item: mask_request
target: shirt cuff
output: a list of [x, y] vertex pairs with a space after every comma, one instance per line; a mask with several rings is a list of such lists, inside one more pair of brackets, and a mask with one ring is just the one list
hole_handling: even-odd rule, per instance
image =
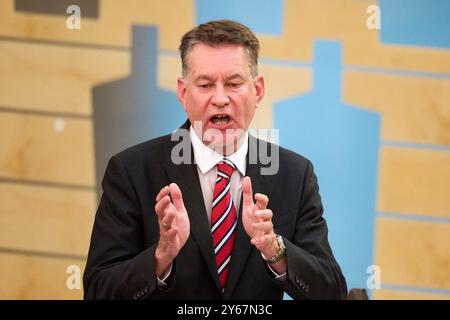
[[157, 276], [158, 287], [162, 287], [168, 285], [165, 282], [170, 275], [172, 270], [172, 262], [169, 267], [162, 276], [162, 279], [161, 279]]
[[[277, 273], [270, 265], [271, 264], [266, 263], [266, 264], [271, 272], [272, 272], [275, 277], [275, 280], [280, 281], [284, 281], [286, 278], [286, 273], [280, 274]], [[261, 256], [264, 258], [265, 258], [263, 254], [261, 252]]]
[[274, 274], [275, 278], [275, 280], [280, 281], [284, 281], [286, 278], [286, 273], [280, 274], [279, 274], [270, 266], [271, 265], [267, 263], [267, 265], [270, 271]]

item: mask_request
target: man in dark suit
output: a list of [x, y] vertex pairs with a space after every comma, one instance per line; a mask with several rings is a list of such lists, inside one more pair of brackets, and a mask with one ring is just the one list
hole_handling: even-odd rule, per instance
[[[102, 185], [104, 191], [96, 216], [84, 278], [85, 299], [281, 299], [284, 291], [296, 299], [345, 299], [347, 292], [345, 280], [329, 246], [317, 180], [310, 162], [298, 154], [258, 139], [247, 132], [258, 104], [264, 96], [264, 77], [257, 72], [258, 40], [248, 28], [236, 22], [223, 20], [204, 23], [183, 36], [180, 47], [184, 75], [178, 79], [178, 97], [187, 113], [189, 120], [173, 134], [142, 143], [113, 156], [109, 162]], [[269, 147], [271, 168], [262, 152]]]

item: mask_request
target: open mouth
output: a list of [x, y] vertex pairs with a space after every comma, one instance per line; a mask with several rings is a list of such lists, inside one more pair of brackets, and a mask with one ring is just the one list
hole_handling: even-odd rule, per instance
[[229, 116], [225, 114], [220, 114], [213, 116], [210, 121], [215, 125], [220, 126], [227, 125], [230, 121], [231, 120]]

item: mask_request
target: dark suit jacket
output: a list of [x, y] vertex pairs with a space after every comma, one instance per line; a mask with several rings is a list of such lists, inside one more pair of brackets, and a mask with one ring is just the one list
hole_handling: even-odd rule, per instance
[[[253, 192], [266, 194], [270, 198], [268, 207], [274, 212], [273, 221], [275, 232], [283, 236], [287, 249], [287, 276], [285, 281], [279, 282], [268, 269], [259, 252], [252, 244], [243, 227], [240, 207], [234, 248], [224, 295], [220, 292], [213, 248], [213, 243], [195, 163], [176, 165], [171, 161], [171, 151], [176, 142], [167, 135], [132, 147], [112, 157], [109, 162], [102, 184], [104, 192], [96, 215], [84, 278], [84, 299], [282, 299], [284, 291], [295, 299], [334, 299], [345, 298], [347, 293], [345, 280], [334, 258], [327, 239], [327, 225], [322, 216], [323, 211], [317, 181], [310, 161], [291, 151], [279, 147], [279, 171], [274, 175], [261, 175], [260, 170], [263, 166], [259, 160], [256, 164], [247, 163], [246, 173], [252, 180]], [[167, 286], [158, 288], [155, 272], [155, 251], [159, 237], [159, 227], [154, 207], [156, 196], [160, 189], [172, 182], [177, 183], [181, 189], [190, 221], [190, 236], [174, 262]], [[249, 136], [249, 153], [258, 148], [259, 139]], [[189, 121], [182, 128], [189, 128]]]

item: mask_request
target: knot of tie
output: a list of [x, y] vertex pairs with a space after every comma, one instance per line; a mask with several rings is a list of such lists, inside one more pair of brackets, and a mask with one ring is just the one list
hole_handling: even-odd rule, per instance
[[217, 165], [218, 169], [218, 175], [224, 177], [222, 178], [230, 179], [233, 173], [236, 168], [233, 162], [225, 158]]

